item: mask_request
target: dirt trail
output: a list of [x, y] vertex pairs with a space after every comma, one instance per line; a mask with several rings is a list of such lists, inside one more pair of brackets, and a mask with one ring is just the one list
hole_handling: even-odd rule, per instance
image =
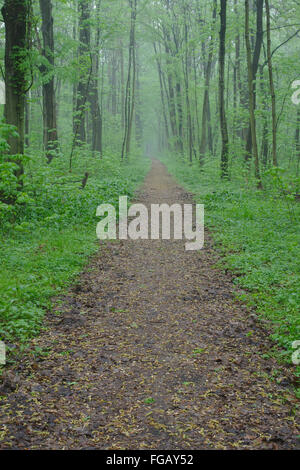
[[[48, 329], [33, 341], [32, 351], [37, 346], [46, 354], [35, 357], [28, 355], [8, 374], [0, 392], [3, 397], [0, 408], [0, 448], [39, 449], [286, 449], [296, 448], [299, 429], [296, 424], [295, 408], [296, 400], [289, 392], [290, 370], [280, 370], [281, 385], [270, 379], [278, 365], [271, 359], [262, 359], [270, 347], [267, 334], [245, 307], [234, 300], [232, 280], [213, 267], [218, 258], [210, 238], [206, 237], [205, 248], [199, 252], [185, 252], [184, 241], [120, 241], [105, 243], [77, 284], [55, 309], [64, 312], [58, 317], [53, 310], [47, 317]], [[184, 203], [193, 201], [170, 177], [161, 163], [154, 161], [137, 200], [146, 204], [154, 202]]]

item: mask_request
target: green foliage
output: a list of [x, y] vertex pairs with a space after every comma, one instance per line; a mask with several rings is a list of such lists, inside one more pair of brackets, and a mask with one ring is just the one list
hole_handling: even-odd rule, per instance
[[[51, 306], [51, 297], [60, 293], [80, 271], [86, 263], [88, 256], [98, 249], [96, 241], [96, 207], [103, 202], [117, 206], [119, 195], [133, 196], [135, 188], [142, 179], [148, 167], [148, 161], [136, 157], [130, 164], [121, 165], [118, 157], [111, 155], [104, 156], [103, 160], [98, 160], [82, 153], [77, 153], [72, 174], [67, 174], [64, 159], [55, 159], [51, 165], [47, 165], [36, 155], [26, 166], [23, 191], [19, 193], [16, 204], [1, 204], [0, 296], [0, 338], [12, 346], [16, 341], [20, 343], [25, 342], [40, 330], [45, 310]], [[81, 181], [86, 170], [91, 174], [85, 189], [81, 189]], [[3, 183], [7, 184], [7, 176]]]
[[281, 348], [277, 355], [291, 363], [293, 341], [300, 339], [300, 317], [299, 313], [300, 297], [300, 269], [299, 265], [300, 253], [299, 241], [300, 225], [300, 204], [290, 192], [295, 182], [292, 178], [284, 179], [285, 172], [278, 168], [268, 171], [263, 180], [268, 189], [263, 192], [257, 191], [241, 180], [227, 181], [219, 181], [216, 177], [218, 170], [217, 162], [213, 160], [206, 165], [204, 172], [200, 170], [197, 162], [190, 166], [170, 158], [163, 159], [169, 170], [182, 185], [195, 194], [196, 201], [205, 204], [205, 220], [213, 235], [219, 249], [223, 253], [221, 268], [231, 270], [236, 276], [234, 282], [245, 291], [239, 298], [251, 306], [255, 306], [259, 314], [270, 321], [273, 332], [271, 336]]

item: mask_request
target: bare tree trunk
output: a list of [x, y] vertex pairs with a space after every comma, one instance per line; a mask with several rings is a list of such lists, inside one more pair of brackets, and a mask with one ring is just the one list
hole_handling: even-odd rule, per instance
[[267, 43], [267, 56], [269, 75], [269, 79], [270, 89], [272, 104], [272, 155], [273, 166], [278, 166], [277, 157], [277, 133], [276, 110], [276, 102], [275, 89], [274, 85], [272, 64], [271, 51], [271, 36], [270, 15], [270, 11], [269, 0], [265, 0], [266, 14]]
[[[194, 92], [194, 96], [195, 108], [194, 113], [196, 121], [196, 123], [195, 142], [197, 139], [197, 143], [196, 148], [197, 146], [200, 150], [200, 125], [198, 107], [198, 103], [197, 82], [197, 76], [196, 57], [195, 50], [193, 50], [193, 64]], [[197, 159], [197, 154], [195, 156]]]
[[[79, 19], [79, 39], [80, 43], [79, 48], [80, 76], [77, 89], [76, 110], [76, 119], [75, 144], [79, 145], [86, 142], [86, 130], [85, 126], [86, 116], [86, 106], [88, 97], [91, 74], [91, 69], [92, 65], [87, 58], [89, 53], [90, 43], [90, 28], [88, 23], [90, 16], [90, 0], [80, 0], [79, 5], [80, 18]], [[87, 70], [87, 61], [89, 64], [90, 70]]]
[[248, 81], [249, 93], [250, 116], [250, 120], [252, 141], [253, 154], [255, 163], [255, 174], [257, 181], [258, 188], [262, 189], [259, 167], [259, 163], [258, 152], [256, 131], [255, 106], [255, 102], [253, 84], [253, 65], [251, 59], [251, 46], [250, 42], [249, 19], [249, 0], [245, 0], [245, 38], [247, 54]]
[[136, 69], [135, 44], [135, 31], [137, 11], [137, 0], [129, 0], [129, 4], [131, 9], [131, 26], [130, 30], [129, 51], [128, 72], [126, 89], [125, 100], [125, 129], [123, 142], [122, 146], [122, 150], [121, 159], [128, 158], [130, 150], [131, 135], [134, 109], [135, 91]]
[[228, 165], [229, 147], [228, 132], [226, 115], [225, 108], [225, 102], [224, 98], [225, 84], [224, 80], [225, 72], [225, 51], [226, 29], [226, 20], [227, 0], [220, 0], [220, 18], [221, 22], [220, 31], [219, 59], [219, 97], [220, 119], [220, 123], [222, 140], [221, 161], [221, 178], [228, 178]]
[[163, 76], [160, 59], [159, 60], [158, 53], [155, 42], [153, 44], [158, 72], [160, 87], [161, 100], [163, 113], [165, 130], [165, 135], [167, 140], [167, 144], [169, 144], [169, 136], [170, 138], [169, 129], [167, 115], [165, 101], [164, 91]]
[[121, 40], [120, 43], [120, 58], [121, 78], [121, 121], [122, 129], [124, 129], [125, 123], [124, 108], [125, 98], [124, 94], [125, 90], [124, 83], [124, 61], [123, 44]]
[[117, 70], [118, 66], [117, 61], [117, 57], [116, 50], [114, 49], [112, 50], [111, 63], [111, 108], [112, 114], [114, 117], [117, 113]]
[[136, 49], [136, 96], [135, 117], [136, 141], [139, 148], [142, 145], [143, 133], [141, 114], [141, 106], [140, 85], [140, 65], [139, 61], [138, 46]]
[[53, 28], [52, 5], [51, 0], [39, 0], [42, 19], [42, 25], [43, 47], [42, 54], [47, 62], [47, 65], [43, 65], [40, 69], [43, 76], [51, 78], [43, 79], [43, 138], [47, 161], [49, 164], [57, 153], [58, 145], [56, 106], [54, 82], [54, 37]]
[[[73, 85], [72, 96], [72, 117], [73, 133], [74, 137], [77, 133], [77, 126], [78, 128], [76, 116], [77, 94], [77, 83], [74, 79]], [[77, 39], [77, 33], [78, 29], [77, 22], [77, 18], [75, 15], [73, 26], [73, 33], [72, 37], [75, 42]], [[78, 56], [78, 49], [73, 55], [73, 60], [76, 61]], [[76, 3], [74, 7], [76, 10], [77, 13], [78, 11], [78, 4]]]
[[209, 107], [209, 92], [211, 75], [213, 55], [213, 48], [214, 38], [213, 36], [216, 17], [217, 5], [215, 0], [213, 7], [213, 18], [211, 38], [209, 46], [209, 51], [207, 63], [205, 71], [205, 88], [204, 93], [202, 114], [201, 137], [199, 153], [199, 160], [201, 164], [203, 163], [206, 149], [207, 145], [207, 122]]
[[178, 77], [177, 76], [177, 80], [175, 88], [176, 92], [176, 99], [177, 109], [178, 121], [177, 119], [178, 125], [178, 134], [177, 132], [178, 137], [177, 144], [177, 148], [180, 154], [183, 155], [183, 116], [182, 99], [181, 88], [181, 84]]
[[262, 121], [263, 119], [262, 140], [262, 148], [261, 146], [262, 162], [263, 166], [266, 167], [268, 163], [268, 155], [269, 151], [268, 140], [268, 119], [267, 115], [268, 111], [267, 106], [267, 99], [265, 87], [264, 82], [264, 68], [261, 64], [260, 69], [260, 83], [262, 98], [262, 104], [263, 114]]
[[[263, 41], [263, 0], [256, 0], [256, 16], [257, 20], [255, 47], [254, 49], [252, 65], [252, 72], [253, 94], [253, 101], [254, 111], [256, 108], [256, 79], [259, 63], [260, 54]], [[246, 148], [245, 161], [249, 160], [251, 157], [253, 147], [251, 131], [251, 124], [250, 122], [247, 135]]]
[[178, 140], [177, 121], [176, 116], [175, 97], [173, 81], [173, 78], [171, 70], [171, 54], [170, 50], [169, 45], [170, 40], [169, 35], [165, 28], [163, 28], [164, 32], [164, 44], [166, 55], [167, 76], [168, 88], [168, 100], [167, 98], [170, 119], [170, 123], [172, 132], [172, 136], [176, 144], [176, 150], [178, 150]]
[[[103, 148], [102, 147], [102, 115], [99, 102], [99, 57], [100, 37], [101, 33], [99, 24], [98, 24], [96, 33], [95, 44], [95, 49], [93, 55], [93, 74], [91, 86], [91, 91], [90, 95], [91, 99], [91, 107], [92, 129], [92, 148], [93, 154], [98, 153], [102, 159]], [[100, 6], [101, 0], [98, 0], [97, 9], [97, 16], [100, 17]]]
[[183, 69], [184, 73], [185, 91], [186, 103], [187, 125], [188, 135], [188, 139], [189, 159], [190, 163], [192, 162], [194, 150], [193, 137], [193, 130], [191, 110], [189, 92], [189, 73], [188, 40], [188, 34], [187, 11], [187, 5], [185, 1], [183, 5], [184, 21], [184, 29], [185, 51], [185, 59]]
[[240, 61], [241, 63], [240, 54], [240, 36], [238, 26], [239, 23], [238, 4], [237, 0], [234, 0], [234, 7], [235, 17], [237, 25], [237, 32], [235, 38], [235, 59], [233, 73], [234, 86], [233, 97], [233, 106], [234, 110], [233, 121], [233, 140], [237, 136], [241, 136], [241, 135], [238, 129], [237, 114], [237, 110], [239, 102], [238, 98], [241, 94], [241, 82]]
[[[28, 0], [5, 0], [4, 4], [1, 10], [5, 25], [5, 92], [6, 102], [4, 112], [6, 123], [15, 126], [18, 135], [12, 133], [8, 136], [9, 152], [10, 155], [20, 155], [24, 153], [24, 134], [25, 112], [25, 102], [28, 85], [27, 75], [28, 73], [28, 60], [26, 56], [26, 52], [29, 48], [29, 42], [30, 24], [29, 17], [31, 9], [31, 2]], [[19, 181], [19, 186], [22, 187], [22, 182], [20, 178], [24, 171], [22, 161], [16, 156], [15, 163], [19, 166], [15, 173]]]
[[30, 116], [31, 112], [30, 95], [30, 90], [26, 96], [25, 103], [25, 147], [28, 148], [30, 144], [29, 136], [30, 132]]

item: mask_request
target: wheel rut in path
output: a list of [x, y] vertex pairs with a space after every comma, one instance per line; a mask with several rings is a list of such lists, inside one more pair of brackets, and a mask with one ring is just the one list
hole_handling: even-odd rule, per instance
[[[79, 280], [46, 318], [47, 329], [32, 342], [32, 352], [36, 347], [42, 352], [38, 357], [28, 353], [16, 365], [6, 372], [0, 390], [0, 449], [159, 449], [291, 449], [297, 447], [299, 417], [296, 413], [296, 400], [289, 390], [292, 374], [288, 368], [280, 368], [281, 383], [271, 380], [274, 370], [279, 368], [274, 360], [264, 358], [271, 346], [267, 332], [244, 305], [234, 299], [234, 286], [230, 277], [213, 267], [219, 258], [208, 233], [202, 251], [185, 251], [183, 240], [152, 240], [101, 242], [101, 248]], [[176, 184], [159, 161], [155, 159], [136, 200], [147, 205], [151, 203], [192, 203], [192, 197]]]

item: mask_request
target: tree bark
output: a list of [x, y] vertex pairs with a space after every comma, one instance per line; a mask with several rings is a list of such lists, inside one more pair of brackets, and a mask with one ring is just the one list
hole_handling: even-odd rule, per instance
[[[260, 54], [263, 41], [263, 0], [256, 0], [256, 35], [255, 46], [253, 54], [252, 67], [253, 96], [253, 101], [254, 111], [256, 108], [256, 79], [259, 63]], [[245, 157], [246, 161], [251, 157], [253, 146], [251, 131], [251, 122], [248, 129], [246, 145], [246, 152]]]
[[[99, 96], [99, 58], [100, 38], [101, 32], [100, 27], [98, 22], [97, 31], [96, 29], [95, 48], [92, 60], [93, 74], [91, 84], [91, 90], [90, 94], [91, 102], [92, 134], [92, 150], [93, 154], [99, 154], [101, 159], [103, 151], [102, 144], [102, 110], [100, 109]], [[97, 9], [97, 17], [101, 16], [100, 15], [100, 4], [101, 0], [98, 0]]]
[[20, 178], [23, 173], [23, 165], [21, 159], [17, 156], [24, 153], [24, 134], [25, 112], [25, 102], [28, 85], [28, 61], [26, 54], [29, 48], [29, 40], [30, 26], [29, 17], [31, 9], [31, 2], [28, 0], [5, 0], [2, 10], [2, 14], [5, 25], [5, 92], [6, 102], [4, 112], [6, 123], [15, 126], [18, 135], [8, 135], [9, 155], [16, 155], [15, 163], [19, 166], [15, 173], [19, 181], [19, 187], [23, 186]]
[[76, 103], [75, 132], [75, 144], [80, 145], [86, 141], [86, 130], [85, 126], [86, 116], [86, 106], [88, 97], [92, 66], [90, 58], [88, 55], [90, 47], [90, 28], [88, 23], [90, 16], [90, 4], [89, 0], [80, 0], [79, 5], [80, 18], [79, 19], [79, 41], [80, 41], [78, 53], [79, 57], [79, 64], [80, 68], [79, 75], [79, 80], [77, 88]]
[[267, 99], [265, 87], [264, 82], [264, 68], [261, 64], [260, 69], [260, 84], [262, 99], [262, 105], [263, 113], [262, 120], [263, 122], [262, 127], [263, 125], [262, 134], [262, 144], [261, 148], [262, 162], [263, 166], [266, 167], [268, 163], [269, 146], [268, 145], [268, 132], [269, 134], [268, 125], [268, 112]]
[[167, 145], [169, 145], [169, 139], [170, 135], [169, 130], [167, 115], [165, 101], [164, 91], [163, 74], [160, 60], [158, 56], [158, 53], [157, 48], [155, 42], [153, 44], [155, 55], [157, 66], [159, 80], [160, 86], [160, 91], [162, 107], [163, 113], [165, 130], [165, 134], [167, 142]]
[[278, 166], [277, 155], [277, 133], [276, 110], [276, 100], [274, 83], [273, 76], [272, 62], [271, 43], [271, 34], [270, 15], [270, 11], [269, 0], [265, 0], [266, 14], [267, 43], [267, 56], [269, 76], [269, 81], [271, 97], [272, 105], [272, 160], [274, 166]]
[[225, 101], [224, 97], [225, 85], [224, 79], [225, 75], [225, 53], [226, 45], [225, 47], [226, 33], [226, 22], [227, 4], [227, 0], [220, 0], [220, 17], [221, 23], [220, 28], [219, 61], [219, 98], [220, 120], [220, 124], [222, 140], [221, 159], [221, 178], [228, 178], [228, 165], [229, 145], [228, 134], [227, 121], [225, 109]]
[[250, 116], [250, 120], [252, 143], [253, 153], [255, 164], [255, 174], [257, 181], [258, 188], [262, 189], [259, 167], [259, 163], [257, 141], [256, 130], [255, 107], [254, 89], [253, 82], [253, 66], [251, 58], [251, 45], [250, 41], [249, 18], [249, 0], [245, 0], [245, 37], [247, 56], [248, 79], [249, 97]]
[[120, 82], [121, 90], [121, 122], [122, 128], [124, 131], [125, 123], [124, 106], [125, 100], [125, 96], [124, 77], [124, 59], [123, 44], [121, 40], [120, 41], [120, 59], [121, 79], [121, 84]]
[[188, 139], [189, 159], [190, 163], [192, 162], [194, 150], [193, 135], [192, 115], [191, 113], [189, 85], [189, 72], [188, 39], [188, 33], [187, 10], [187, 6], [186, 2], [183, 3], [184, 23], [184, 29], [185, 51], [185, 58], [183, 66], [185, 87], [186, 107], [187, 121]]
[[200, 164], [203, 164], [204, 160], [205, 153], [207, 145], [207, 124], [209, 108], [209, 92], [211, 75], [212, 67], [213, 53], [214, 33], [214, 29], [216, 17], [217, 6], [215, 0], [213, 7], [213, 19], [211, 37], [209, 47], [209, 51], [205, 73], [205, 88], [204, 92], [202, 113], [201, 132], [201, 137], [199, 153], [199, 160]]
[[141, 114], [141, 105], [140, 84], [140, 67], [138, 46], [136, 49], [136, 96], [135, 117], [135, 121], [136, 141], [139, 148], [140, 148], [142, 144], [143, 136], [143, 130]]
[[56, 111], [56, 106], [54, 82], [54, 37], [53, 28], [52, 5], [51, 0], [39, 0], [42, 19], [42, 26], [43, 46], [42, 55], [47, 63], [40, 68], [42, 74], [46, 77], [51, 77], [43, 80], [43, 138], [47, 161], [50, 163], [57, 152], [58, 148], [57, 120]]
[[129, 3], [131, 11], [131, 24], [130, 31], [129, 50], [128, 73], [127, 80], [124, 107], [125, 105], [125, 128], [123, 141], [122, 146], [121, 160], [128, 158], [130, 151], [131, 135], [133, 118], [135, 97], [136, 66], [135, 45], [135, 32], [137, 12], [137, 0], [129, 0]]

